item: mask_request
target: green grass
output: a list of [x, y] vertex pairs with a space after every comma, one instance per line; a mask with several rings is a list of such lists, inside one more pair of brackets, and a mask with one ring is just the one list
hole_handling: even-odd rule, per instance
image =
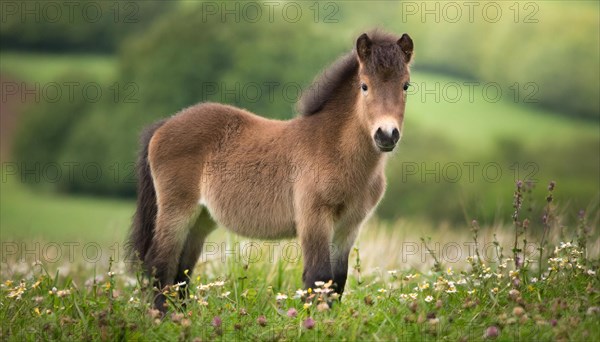
[[69, 196], [41, 191], [36, 191], [16, 181], [10, 176], [5, 176], [7, 181], [2, 183], [0, 197], [0, 225], [2, 229], [0, 235], [3, 241], [11, 240], [46, 241], [67, 241], [94, 242], [104, 245], [117, 241], [123, 241], [134, 210], [134, 202], [130, 200], [105, 199], [86, 196]]
[[[183, 300], [176, 297], [177, 287], [164, 289], [169, 298], [169, 313], [163, 319], [151, 306], [153, 291], [141, 275], [130, 271], [121, 251], [124, 246], [111, 244], [107, 239], [124, 236], [133, 203], [81, 197], [61, 197], [32, 192], [18, 184], [5, 183], [2, 190], [2, 267], [0, 271], [0, 337], [4, 340], [154, 340], [158, 339], [179, 340], [249, 339], [256, 340], [433, 340], [440, 339], [474, 341], [491, 339], [508, 340], [586, 340], [600, 333], [600, 299], [598, 213], [588, 213], [578, 227], [565, 227], [561, 222], [558, 209], [550, 205], [551, 219], [548, 228], [541, 273], [536, 252], [541, 232], [518, 229], [517, 238], [520, 258], [526, 260], [521, 268], [515, 270], [512, 247], [515, 236], [507, 226], [476, 228], [470, 238], [469, 227], [422, 227], [410, 222], [399, 222], [390, 227], [375, 220], [364, 229], [350, 258], [349, 281], [342, 301], [316, 287], [297, 299], [296, 292], [301, 286], [302, 264], [300, 258], [290, 258], [289, 241], [282, 241], [274, 248], [261, 244], [259, 254], [248, 254], [247, 241], [221, 233], [211, 235], [206, 243], [214, 249], [203, 256], [189, 279], [189, 291]], [[102, 256], [79, 243], [71, 250], [63, 243], [75, 241], [99, 243]], [[445, 246], [459, 246], [459, 255], [449, 255]], [[4, 227], [12, 227], [10, 235], [4, 233]], [[528, 213], [523, 211], [519, 219], [523, 222]], [[14, 203], [29, 210], [11, 208]], [[419, 242], [419, 237], [433, 236]], [[331, 309], [325, 302], [333, 301]], [[409, 243], [411, 250], [403, 250]]]
[[[321, 284], [296, 297], [301, 271], [300, 262], [287, 263], [278, 258], [273, 261], [239, 262], [231, 255], [203, 262], [189, 281], [189, 291], [183, 300], [177, 299], [178, 286], [164, 289], [169, 299], [169, 313], [163, 318], [149, 304], [153, 293], [147, 282], [123, 270], [122, 265], [74, 263], [60, 274], [49, 273], [42, 265], [33, 266], [12, 264], [8, 272], [4, 268], [0, 293], [1, 336], [3, 340], [158, 340], [312, 340], [458, 340], [467, 341], [492, 340], [587, 340], [600, 333], [600, 324], [598, 261], [585, 257], [583, 245], [563, 244], [552, 255], [547, 272], [540, 279], [537, 271], [528, 264], [516, 271], [511, 259], [499, 252], [496, 262], [470, 257], [466, 264], [435, 267], [426, 272], [383, 270], [361, 275], [361, 262], [356, 249], [351, 255], [353, 264], [348, 287], [341, 302]], [[221, 268], [221, 276], [210, 275], [209, 269]]]
[[80, 74], [89, 75], [101, 83], [107, 83], [114, 80], [116, 75], [115, 64], [115, 57], [111, 56], [97, 55], [44, 54], [35, 53], [13, 52], [2, 52], [0, 55], [0, 72], [4, 75], [31, 83], [46, 83], [59, 81], [61, 76], [68, 75], [79, 77]]

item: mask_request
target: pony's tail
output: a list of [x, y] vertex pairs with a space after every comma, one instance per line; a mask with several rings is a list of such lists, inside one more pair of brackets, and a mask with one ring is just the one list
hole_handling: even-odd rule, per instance
[[150, 141], [156, 130], [164, 124], [165, 120], [161, 120], [145, 128], [141, 135], [140, 142], [141, 147], [138, 158], [136, 167], [137, 175], [137, 205], [130, 232], [128, 243], [128, 260], [133, 261], [137, 260], [143, 262], [150, 247], [154, 236], [157, 212], [157, 202], [155, 189], [148, 159], [148, 149]]

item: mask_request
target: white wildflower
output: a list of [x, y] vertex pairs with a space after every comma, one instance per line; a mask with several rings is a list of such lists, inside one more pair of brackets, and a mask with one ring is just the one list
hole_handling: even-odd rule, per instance
[[405, 280], [409, 281], [412, 280], [412, 279], [417, 277], [417, 274], [410, 274], [405, 276]]
[[297, 299], [304, 297], [307, 293], [307, 291], [306, 290], [298, 289], [295, 293], [295, 294], [294, 298]]
[[196, 287], [198, 289], [196, 290], [203, 291], [208, 291], [210, 289], [211, 285], [212, 284], [205, 284], [207, 285], [201, 284]]
[[65, 290], [60, 290], [56, 292], [57, 296], [62, 298], [63, 297], [70, 295], [71, 291], [67, 289]]

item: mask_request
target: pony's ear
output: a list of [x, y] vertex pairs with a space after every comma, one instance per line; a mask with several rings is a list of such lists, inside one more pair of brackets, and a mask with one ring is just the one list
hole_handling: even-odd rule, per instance
[[405, 59], [406, 63], [410, 63], [413, 53], [413, 42], [409, 35], [405, 33], [401, 36], [401, 37], [397, 42], [401, 49], [405, 55]]
[[356, 44], [356, 48], [358, 56], [361, 61], [365, 61], [370, 57], [371, 53], [372, 42], [371, 40], [366, 33], [363, 33], [357, 40]]

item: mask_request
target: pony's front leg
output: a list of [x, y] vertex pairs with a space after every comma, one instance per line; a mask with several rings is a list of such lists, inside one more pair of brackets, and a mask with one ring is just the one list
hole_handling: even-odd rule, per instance
[[304, 210], [298, 221], [298, 232], [303, 254], [304, 268], [302, 277], [305, 288], [314, 288], [317, 281], [327, 282], [333, 279], [330, 257], [330, 246], [333, 234], [333, 224], [330, 213], [326, 210], [316, 209], [313, 206], [311, 210]]
[[331, 260], [332, 262], [333, 276], [334, 288], [339, 295], [341, 296], [345, 288], [348, 272], [348, 265], [349, 255], [357, 235], [358, 231], [358, 227], [352, 227], [349, 229], [341, 229], [335, 232], [333, 240]]

